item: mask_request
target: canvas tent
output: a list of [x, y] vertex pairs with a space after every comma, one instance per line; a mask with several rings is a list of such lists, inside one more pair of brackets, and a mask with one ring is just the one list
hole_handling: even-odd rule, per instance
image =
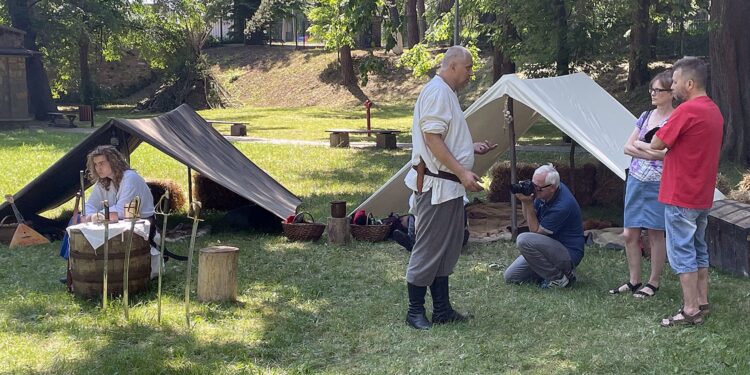
[[[514, 75], [505, 75], [465, 111], [466, 119], [474, 141], [488, 140], [499, 145], [494, 151], [482, 156], [476, 156], [474, 172], [482, 176], [509, 148], [508, 133], [503, 114], [508, 96], [514, 99], [514, 126], [517, 137], [522, 136], [541, 115], [548, 120], [621, 178], [625, 179], [625, 170], [629, 165], [631, 158], [623, 153], [623, 146], [634, 128], [635, 118], [629, 111], [584, 73], [578, 73], [559, 77], [535, 79], [521, 79]], [[404, 184], [404, 178], [412, 165], [407, 164], [355, 210], [365, 210], [377, 216], [384, 216], [391, 212], [408, 212], [408, 199], [411, 193]], [[723, 195], [716, 190], [714, 199], [723, 199]]]
[[[281, 218], [285, 218], [295, 212], [301, 201], [289, 191], [253, 163], [187, 105], [182, 105], [176, 109], [157, 117], [145, 119], [112, 119], [82, 141], [44, 172], [13, 196], [16, 204], [23, 216], [30, 216], [56, 207], [70, 200], [79, 188], [79, 170], [85, 169], [86, 154], [96, 146], [103, 144], [115, 144], [122, 153], [129, 156], [143, 141], [217, 183]], [[0, 217], [13, 214], [10, 206], [6, 203], [0, 206]]]

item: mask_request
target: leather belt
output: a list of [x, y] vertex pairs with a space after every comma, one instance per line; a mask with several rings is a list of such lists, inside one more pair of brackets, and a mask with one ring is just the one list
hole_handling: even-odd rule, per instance
[[439, 178], [456, 182], [461, 183], [460, 179], [454, 174], [447, 172], [439, 170], [437, 174], [430, 171], [426, 168], [426, 163], [420, 157], [420, 164], [411, 167], [417, 171], [417, 192], [422, 193], [423, 184], [424, 180], [424, 175]]

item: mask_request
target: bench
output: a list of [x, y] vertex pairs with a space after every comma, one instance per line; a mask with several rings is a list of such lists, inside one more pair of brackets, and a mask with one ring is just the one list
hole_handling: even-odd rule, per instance
[[359, 130], [350, 129], [332, 129], [325, 132], [330, 133], [330, 147], [349, 147], [349, 134], [376, 134], [376, 147], [387, 149], [397, 149], [396, 135], [402, 132], [397, 130], [383, 129]]
[[246, 122], [231, 121], [229, 120], [205, 120], [209, 125], [214, 126], [214, 124], [227, 124], [231, 125], [230, 130], [230, 136], [247, 136], [247, 126], [250, 124]]
[[[76, 127], [75, 123], [76, 115], [74, 114], [67, 114], [56, 112], [48, 112], [47, 115], [49, 119], [49, 126], [60, 127], [67, 127], [74, 128]], [[67, 118], [68, 122], [67, 124], [63, 123], [58, 125], [57, 120], [63, 120]]]

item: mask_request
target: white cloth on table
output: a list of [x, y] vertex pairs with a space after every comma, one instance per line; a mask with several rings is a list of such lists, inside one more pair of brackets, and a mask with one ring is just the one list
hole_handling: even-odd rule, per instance
[[[95, 250], [102, 246], [105, 242], [104, 235], [104, 224], [96, 224], [88, 222], [69, 226], [67, 229], [69, 237], [71, 234], [71, 230], [76, 229], [80, 230], [83, 235]], [[115, 223], [109, 223], [109, 231], [107, 240], [122, 234], [131, 227], [131, 221], [122, 220]], [[139, 220], [136, 224], [133, 232], [148, 241], [150, 223], [146, 220]]]

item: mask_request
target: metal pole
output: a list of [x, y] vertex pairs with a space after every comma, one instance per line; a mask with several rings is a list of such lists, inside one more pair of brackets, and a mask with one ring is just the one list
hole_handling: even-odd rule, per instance
[[455, 0], [455, 7], [454, 28], [454, 36], [453, 41], [454, 41], [453, 45], [459, 45], [460, 41], [459, 39], [460, 29], [460, 17], [459, 4], [459, 0]]
[[195, 241], [197, 233], [198, 224], [201, 220], [199, 218], [201, 207], [201, 203], [197, 201], [190, 205], [192, 213], [192, 216], [188, 215], [188, 217], [193, 219], [193, 223], [188, 255], [186, 274], [185, 295], [185, 302], [186, 324], [189, 329], [190, 327], [190, 300], [191, 278], [192, 261], [195, 245]]
[[[509, 142], [511, 183], [517, 183], [517, 174], [516, 147], [515, 149], [516, 138], [514, 126], [514, 105], [512, 98], [508, 97], [507, 102], [508, 122]], [[515, 241], [517, 237], [518, 233], [517, 204], [517, 200], [514, 194], [511, 193], [510, 202], [511, 200], [511, 230], [512, 240]]]

